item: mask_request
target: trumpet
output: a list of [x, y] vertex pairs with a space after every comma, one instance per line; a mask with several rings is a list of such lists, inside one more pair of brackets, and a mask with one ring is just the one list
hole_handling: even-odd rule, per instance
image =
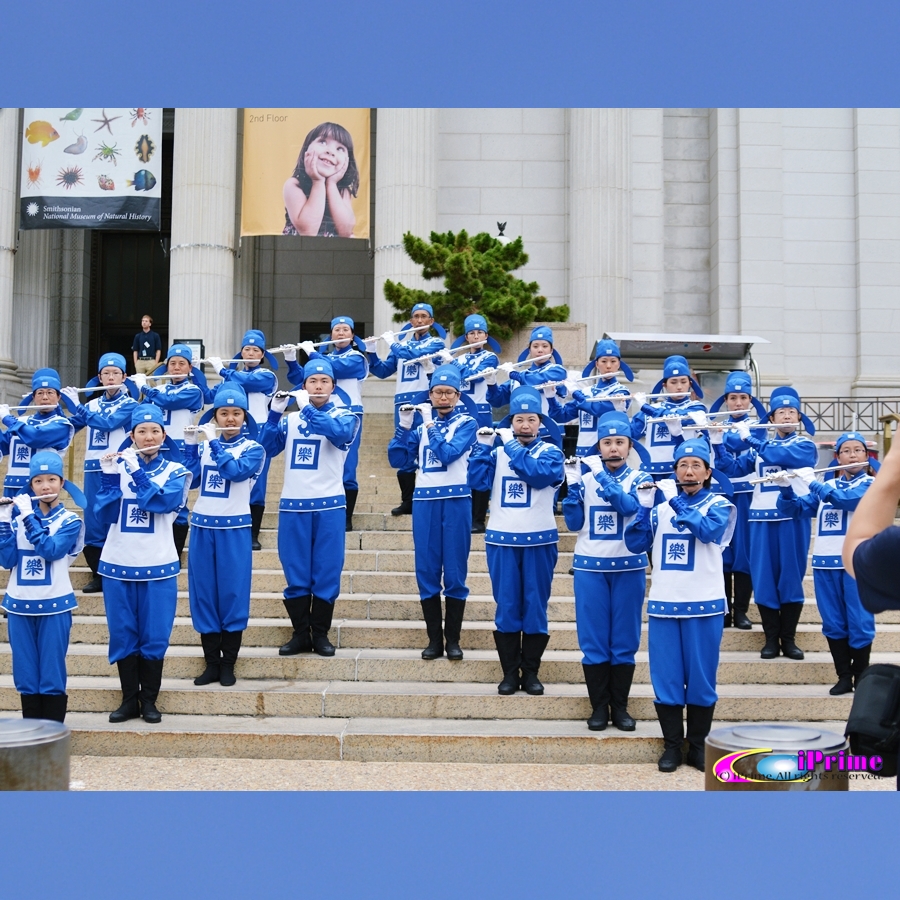
[[[753, 485], [773, 482], [778, 480], [785, 475], [790, 478], [800, 477], [797, 471], [782, 469], [778, 471], [756, 479], [750, 479], [744, 483]], [[853, 468], [864, 468], [869, 464], [867, 463], [854, 463], [818, 468], [812, 470], [814, 474], [818, 474], [843, 470]]]

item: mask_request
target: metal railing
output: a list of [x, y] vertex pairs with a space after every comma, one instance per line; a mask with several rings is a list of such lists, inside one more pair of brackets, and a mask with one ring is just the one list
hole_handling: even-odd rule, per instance
[[803, 411], [812, 421], [818, 431], [839, 433], [851, 430], [858, 430], [867, 434], [878, 433], [882, 430], [882, 418], [887, 415], [900, 414], [900, 397], [876, 398], [808, 398], [803, 399]]

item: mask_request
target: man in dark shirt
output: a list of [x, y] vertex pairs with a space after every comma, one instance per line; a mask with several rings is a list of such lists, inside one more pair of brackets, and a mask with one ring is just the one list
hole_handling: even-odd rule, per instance
[[152, 325], [152, 318], [148, 315], [144, 315], [141, 321], [142, 331], [135, 335], [132, 348], [135, 368], [136, 373], [149, 374], [153, 372], [159, 364], [162, 347], [160, 336], [155, 332], [150, 330]]

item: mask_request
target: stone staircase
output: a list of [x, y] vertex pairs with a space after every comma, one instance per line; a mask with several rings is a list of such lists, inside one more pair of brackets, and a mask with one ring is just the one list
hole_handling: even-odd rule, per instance
[[[649, 678], [645, 619], [629, 711], [639, 720], [637, 732], [589, 732], [584, 721], [590, 713], [575, 632], [572, 578], [568, 573], [575, 539], [560, 520], [560, 556], [549, 608], [551, 638], [541, 669], [545, 695], [500, 697], [495, 690], [501, 675], [492, 637], [494, 611], [482, 536], [473, 536], [469, 582], [471, 591], [461, 643], [465, 660], [423, 662], [419, 653], [427, 642], [416, 590], [410, 517], [392, 518], [388, 510], [398, 502], [398, 487], [384, 450], [393, 428], [389, 416], [367, 414], [360, 466], [360, 492], [353, 532], [346, 534], [346, 561], [331, 636], [338, 652], [331, 660], [312, 655], [281, 658], [276, 650], [292, 633], [280, 598], [284, 582], [276, 550], [277, 504], [281, 481], [281, 459], [273, 462], [261, 542], [264, 549], [255, 553], [250, 620], [236, 670], [238, 685], [194, 687], [192, 681], [203, 669], [199, 638], [190, 624], [186, 569], [179, 577], [178, 608], [159, 701], [164, 721], [155, 727], [140, 720], [110, 726], [106, 716], [120, 701], [117, 671], [107, 663], [107, 629], [101, 595], [79, 595], [68, 658], [69, 717], [74, 754], [420, 761], [583, 763], [654, 762], [662, 748]], [[797, 638], [807, 657], [803, 662], [759, 659], [763, 637], [752, 605], [753, 632], [725, 630], [720, 663], [717, 723], [759, 720], [813, 722], [841, 732], [853, 697], [831, 697], [827, 692], [835, 678], [807, 573], [807, 600]], [[900, 662], [900, 613], [881, 614], [872, 662]], [[0, 712], [20, 709], [13, 681], [5, 619], [0, 624]], [[89, 573], [81, 559], [71, 571], [76, 588], [88, 581]]]

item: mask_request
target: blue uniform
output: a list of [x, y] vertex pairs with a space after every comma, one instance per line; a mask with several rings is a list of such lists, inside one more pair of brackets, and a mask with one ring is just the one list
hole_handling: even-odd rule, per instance
[[[501, 407], [509, 404], [512, 392], [520, 386], [531, 386], [537, 388], [539, 392], [542, 385], [548, 382], [563, 381], [569, 376], [566, 369], [551, 358], [541, 364], [533, 363], [529, 369], [522, 371], [513, 370], [509, 374], [509, 380], [503, 383], [488, 386], [486, 397], [492, 407]], [[542, 396], [542, 412], [547, 415], [550, 409], [548, 398]]]
[[572, 393], [571, 400], [562, 405], [555, 397], [549, 399], [549, 414], [554, 421], [563, 424], [577, 419], [579, 427], [576, 453], [579, 457], [591, 454], [598, 443], [598, 423], [601, 416], [615, 410], [617, 405], [622, 408], [618, 411], [624, 412], [630, 401], [626, 399], [615, 400], [614, 397], [628, 396], [630, 391], [613, 376], [610, 380], [599, 381], [585, 393], [579, 389]]
[[483, 372], [488, 369], [494, 369], [499, 365], [498, 357], [491, 350], [483, 349], [473, 352], [462, 354], [454, 358], [452, 363], [459, 371], [462, 384], [462, 393], [467, 395], [475, 403], [478, 413], [478, 427], [491, 427], [493, 423], [492, 408], [487, 399], [488, 386], [484, 380]]
[[706, 412], [706, 407], [698, 400], [694, 400], [689, 397], [679, 402], [666, 401], [658, 405], [646, 404], [632, 417], [632, 440], [640, 441], [650, 455], [651, 462], [645, 468], [655, 476], [667, 477], [674, 472], [674, 452], [683, 439], [681, 435], [673, 435], [666, 422], [655, 422], [648, 426], [647, 419], [674, 416], [686, 417], [691, 412]]
[[59, 406], [55, 410], [48, 412], [40, 412], [20, 418], [10, 415], [3, 418], [3, 424], [7, 430], [4, 436], [4, 448], [9, 457], [7, 474], [4, 481], [4, 496], [13, 497], [25, 487], [29, 480], [29, 465], [32, 454], [42, 450], [54, 450], [62, 456], [74, 437], [75, 429], [69, 420], [62, 413]]

